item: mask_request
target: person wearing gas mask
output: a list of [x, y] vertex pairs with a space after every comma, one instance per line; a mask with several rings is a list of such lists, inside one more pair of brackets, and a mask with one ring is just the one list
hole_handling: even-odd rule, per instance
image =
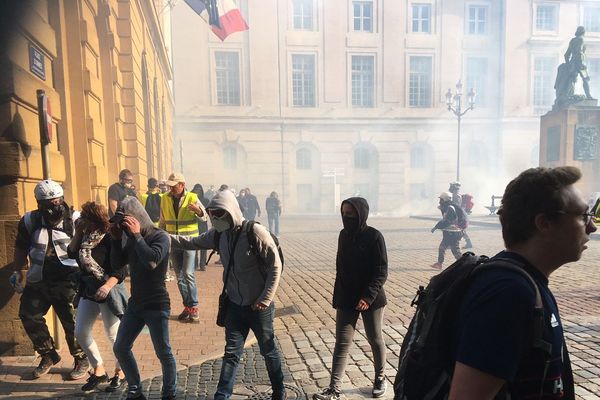
[[119, 182], [115, 183], [109, 187], [108, 192], [109, 207], [108, 211], [109, 213], [109, 217], [112, 217], [119, 206], [122, 200], [127, 196], [136, 196], [135, 188], [134, 186], [133, 175], [130, 170], [126, 169], [122, 169], [119, 174]]
[[145, 326], [148, 326], [155, 352], [161, 363], [163, 380], [162, 393], [162, 400], [176, 399], [176, 362], [171, 350], [168, 326], [170, 311], [170, 299], [164, 280], [168, 265], [170, 247], [168, 234], [155, 226], [139, 201], [134, 197], [127, 197], [121, 202], [121, 206], [111, 220], [109, 231], [112, 241], [110, 256], [112, 267], [118, 269], [128, 264], [131, 278], [131, 296], [121, 320], [113, 350], [128, 383], [128, 392], [127, 399], [145, 399], [142, 388], [139, 370], [132, 349], [135, 340]]
[[[218, 250], [225, 268], [223, 273], [225, 289], [228, 298], [226, 315], [224, 319], [226, 342], [219, 380], [214, 399], [219, 400], [229, 399], [232, 394], [237, 369], [249, 330], [253, 331], [264, 359], [272, 388], [272, 399], [279, 400], [287, 398], [285, 390], [280, 355], [276, 345], [273, 324], [275, 310], [274, 297], [279, 284], [282, 264], [277, 247], [268, 230], [260, 224], [251, 225], [244, 219], [235, 196], [230, 190], [217, 192], [206, 208], [212, 224], [211, 229], [197, 237], [171, 235], [171, 244], [173, 248], [189, 250], [209, 249]], [[248, 231], [251, 226], [253, 232]]]
[[387, 384], [385, 374], [386, 348], [382, 333], [384, 309], [387, 302], [383, 286], [387, 278], [388, 270], [387, 252], [384, 237], [377, 229], [367, 225], [369, 206], [365, 198], [352, 197], [342, 201], [341, 212], [343, 227], [339, 235], [336, 262], [336, 276], [333, 295], [333, 306], [336, 310], [336, 340], [333, 354], [330, 384], [319, 393], [313, 395], [313, 400], [340, 400], [342, 380], [345, 374], [346, 363], [359, 315], [362, 315], [366, 336], [373, 352], [374, 368], [374, 381], [371, 395], [376, 398], [385, 395]]
[[36, 379], [48, 373], [52, 367], [60, 361], [61, 357], [57, 352], [44, 317], [52, 305], [65, 332], [65, 337], [71, 354], [75, 360], [75, 366], [68, 376], [74, 380], [83, 378], [91, 367], [83, 350], [77, 342], [74, 333], [76, 312], [73, 303], [76, 294], [78, 265], [76, 261], [69, 258], [67, 247], [73, 235], [73, 222], [70, 209], [65, 202], [63, 188], [56, 182], [49, 179], [40, 182], [35, 186], [34, 192], [39, 209], [25, 213], [19, 223], [15, 246], [14, 263], [20, 286], [27, 280], [21, 299], [19, 315], [26, 333], [32, 342], [34, 349], [41, 357], [40, 364], [32, 371], [32, 378]]

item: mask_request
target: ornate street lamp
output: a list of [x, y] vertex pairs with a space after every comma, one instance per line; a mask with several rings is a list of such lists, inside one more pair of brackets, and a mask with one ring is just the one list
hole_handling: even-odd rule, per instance
[[463, 94], [462, 92], [463, 86], [460, 80], [456, 85], [456, 92], [452, 94], [452, 90], [449, 88], [445, 96], [446, 98], [446, 103], [448, 110], [454, 113], [458, 120], [457, 147], [457, 157], [456, 180], [460, 182], [460, 149], [461, 127], [461, 119], [468, 111], [474, 109], [475, 103], [475, 99], [476, 93], [472, 87], [467, 94], [468, 107], [463, 110], [462, 107], [462, 98]]

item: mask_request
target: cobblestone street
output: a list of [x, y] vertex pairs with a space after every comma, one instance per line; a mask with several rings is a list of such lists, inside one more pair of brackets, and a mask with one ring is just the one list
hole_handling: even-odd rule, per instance
[[[286, 258], [284, 277], [277, 296], [277, 306], [280, 310], [276, 323], [276, 332], [285, 360], [286, 383], [290, 384], [290, 399], [309, 397], [328, 384], [335, 333], [334, 311], [331, 306], [337, 238], [341, 223], [333, 217], [284, 218], [281, 242]], [[390, 380], [386, 400], [393, 397], [391, 388], [403, 335], [414, 311], [409, 305], [419, 285], [424, 285], [435, 272], [429, 267], [435, 260], [441, 232], [429, 233], [434, 221], [403, 218], [375, 218], [368, 219], [371, 225], [381, 230], [386, 239], [389, 261], [389, 276], [385, 287], [389, 298], [385, 313], [384, 334], [388, 350], [387, 373]], [[561, 268], [551, 276], [551, 286], [558, 301], [570, 348], [579, 399], [600, 399], [600, 262], [600, 240], [591, 240], [581, 262]], [[210, 399], [215, 388], [220, 366], [219, 353], [193, 364], [195, 347], [190, 345], [186, 350], [188, 363], [181, 363], [183, 352], [175, 354], [180, 364], [178, 399]], [[363, 327], [359, 322], [346, 373], [344, 393], [348, 399], [370, 398], [373, 375], [372, 358]], [[259, 393], [268, 389], [268, 380], [262, 359], [255, 344], [250, 340], [239, 375], [235, 398], [268, 398]], [[503, 247], [500, 230], [493, 217], [479, 217], [469, 231], [477, 254], [493, 255]], [[46, 397], [114, 399], [124, 398], [124, 394], [93, 393], [85, 397], [73, 394], [76, 385], [59, 381], [55, 385], [69, 389], [69, 393], [46, 393]], [[209, 269], [212, 281], [201, 285], [201, 291], [212, 285], [209, 296], [217, 296], [220, 289], [218, 267], [211, 265]], [[160, 397], [159, 372], [151, 376], [146, 375], [145, 389], [153, 398]], [[200, 333], [187, 337], [187, 341], [203, 348], [206, 337]], [[34, 398], [33, 393], [26, 395], [22, 386], [18, 396], [8, 393], [4, 384], [0, 393], [13, 398]], [[10, 375], [10, 367], [4, 359], [0, 379]], [[175, 351], [186, 339], [178, 338], [172, 343]], [[171, 291], [173, 304], [179, 304], [179, 293]], [[221, 337], [214, 339], [213, 348], [222, 348]], [[181, 325], [173, 320], [171, 328], [172, 336]], [[148, 354], [148, 363], [157, 363], [153, 354]], [[207, 302], [216, 308], [216, 298]], [[99, 329], [95, 338], [104, 338]], [[446, 266], [452, 257], [448, 251]], [[210, 315], [203, 324], [212, 322]]]

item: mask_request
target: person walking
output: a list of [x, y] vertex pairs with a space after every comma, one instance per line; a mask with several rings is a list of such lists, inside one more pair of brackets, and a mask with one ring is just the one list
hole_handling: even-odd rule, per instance
[[[450, 183], [448, 191], [452, 194], [452, 201], [456, 207], [461, 207], [464, 212], [466, 218], [470, 212], [467, 210], [463, 204], [463, 198], [460, 192], [461, 185], [459, 181], [455, 181]], [[462, 238], [464, 238], [466, 243], [464, 249], [469, 249], [473, 248], [472, 242], [465, 227], [462, 231]]]
[[367, 225], [369, 206], [365, 198], [352, 197], [342, 201], [341, 212], [343, 228], [339, 235], [336, 262], [336, 276], [333, 297], [333, 306], [336, 310], [336, 339], [333, 355], [330, 385], [320, 393], [312, 395], [314, 400], [338, 400], [341, 395], [341, 387], [350, 348], [359, 316], [362, 316], [367, 338], [373, 352], [374, 366], [374, 381], [371, 395], [376, 398], [383, 396], [388, 388], [385, 374], [386, 348], [382, 333], [382, 329], [384, 310], [387, 303], [385, 291], [383, 287], [387, 278], [388, 268], [387, 252], [383, 235], [376, 229]]
[[[185, 177], [180, 173], [172, 173], [166, 183], [170, 188], [170, 192], [164, 195], [161, 200], [161, 215], [159, 226], [170, 234], [184, 235], [195, 238], [199, 233], [197, 220], [202, 219], [206, 220], [206, 213], [196, 194], [186, 190]], [[185, 251], [176, 249], [171, 252], [171, 264], [176, 273], [178, 286], [183, 302], [184, 308], [177, 319], [182, 322], [199, 322], [197, 285], [195, 275], [195, 251]]]
[[158, 186], [158, 180], [152, 177], [148, 179], [148, 189], [146, 193], [142, 194], [141, 198], [141, 202], [154, 224], [157, 227], [160, 219], [160, 209], [162, 194], [160, 189]]
[[123, 281], [126, 276], [126, 267], [112, 268], [110, 260], [111, 239], [107, 232], [109, 224], [107, 210], [103, 205], [93, 202], [87, 202], [82, 207], [80, 215], [75, 224], [75, 233], [67, 249], [70, 258], [76, 259], [80, 267], [79, 287], [78, 292], [80, 299], [78, 305], [75, 326], [75, 335], [90, 361], [93, 371], [88, 378], [87, 383], [82, 386], [82, 391], [86, 392], [93, 391], [101, 383], [110, 382], [105, 391], [112, 392], [118, 390], [124, 382], [124, 375], [118, 363], [115, 367], [114, 376], [110, 379], [107, 373], [98, 347], [92, 335], [93, 326], [99, 314], [101, 315], [105, 331], [110, 343], [114, 345], [121, 317], [124, 313], [129, 295]]
[[442, 214], [442, 218], [431, 230], [432, 234], [438, 229], [443, 230], [443, 236], [439, 246], [438, 257], [438, 261], [431, 266], [432, 268], [440, 270], [442, 269], [446, 251], [449, 247], [456, 259], [459, 259], [462, 255], [459, 248], [459, 242], [462, 236], [462, 231], [458, 225], [458, 216], [455, 207], [459, 207], [452, 202], [452, 194], [449, 192], [442, 192], [439, 196], [439, 208]]
[[111, 185], [108, 190], [108, 199], [109, 207], [108, 209], [109, 217], [112, 217], [119, 206], [121, 201], [127, 196], [136, 196], [135, 188], [133, 179], [133, 175], [129, 169], [122, 169], [119, 174], [119, 181]]
[[272, 191], [269, 197], [266, 199], [265, 208], [267, 212], [269, 231], [279, 238], [279, 220], [281, 215], [282, 209], [280, 200], [279, 200], [277, 192]]
[[136, 198], [130, 197], [122, 201], [123, 214], [112, 219], [109, 231], [112, 239], [110, 257], [113, 268], [121, 268], [128, 264], [131, 278], [131, 296], [120, 324], [113, 349], [116, 357], [125, 374], [128, 385], [127, 399], [136, 399], [145, 400], [139, 370], [132, 350], [134, 342], [144, 327], [148, 327], [155, 352], [161, 364], [162, 374], [162, 400], [174, 400], [176, 395], [176, 361], [172, 352], [169, 337], [170, 298], [164, 281], [168, 262], [170, 245], [168, 233], [155, 227], [142, 205]]
[[[207, 250], [200, 250], [196, 252], [196, 256], [195, 260], [196, 270], [202, 271], [206, 271], [207, 255]], [[206, 198], [204, 192], [202, 184], [195, 184], [192, 190], [192, 192], [196, 194], [201, 204], [206, 208], [210, 200]], [[208, 219], [198, 219], [198, 225], [199, 235], [207, 231], [208, 231]]]
[[245, 191], [245, 205], [244, 218], [248, 220], [255, 220], [256, 218], [261, 216], [261, 211], [260, 206], [257, 199], [255, 195], [252, 194], [250, 188], [246, 187], [244, 191]]
[[[259, 224], [249, 225], [243, 217], [235, 196], [226, 189], [216, 194], [207, 207], [213, 229], [197, 237], [171, 235], [172, 248], [190, 249], [218, 249], [223, 260], [225, 293], [228, 297], [224, 324], [226, 340], [222, 366], [216, 392], [214, 396], [214, 400], [228, 400], [232, 394], [239, 362], [243, 352], [248, 332], [252, 330], [258, 342], [261, 354], [264, 358], [272, 389], [272, 400], [282, 400], [287, 398], [281, 364], [281, 357], [276, 345], [273, 324], [275, 310], [274, 297], [279, 284], [282, 267], [282, 263], [276, 244], [266, 228]], [[247, 230], [251, 225], [253, 232]], [[255, 246], [250, 245], [255, 241]]]
[[14, 255], [14, 263], [20, 285], [25, 287], [20, 301], [19, 315], [25, 331], [32, 343], [34, 349], [41, 357], [40, 364], [32, 371], [32, 378], [36, 379], [48, 373], [53, 366], [62, 359], [57, 351], [44, 317], [52, 306], [64, 330], [69, 351], [75, 362], [74, 367], [69, 374], [70, 379], [75, 380], [83, 378], [88, 372], [90, 365], [85, 353], [77, 341], [74, 334], [76, 310], [73, 305], [77, 287], [76, 276], [78, 265], [76, 261], [68, 257], [67, 248], [73, 234], [73, 224], [71, 210], [64, 200], [63, 188], [55, 181], [47, 179], [36, 184], [34, 192], [39, 209], [25, 213], [19, 222]]

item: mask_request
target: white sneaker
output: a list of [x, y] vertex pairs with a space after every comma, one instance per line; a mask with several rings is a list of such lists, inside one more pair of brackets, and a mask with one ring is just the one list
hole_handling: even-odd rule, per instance
[[324, 389], [321, 393], [314, 394], [313, 396], [313, 400], [339, 400], [342, 393], [332, 388], [329, 387]]

